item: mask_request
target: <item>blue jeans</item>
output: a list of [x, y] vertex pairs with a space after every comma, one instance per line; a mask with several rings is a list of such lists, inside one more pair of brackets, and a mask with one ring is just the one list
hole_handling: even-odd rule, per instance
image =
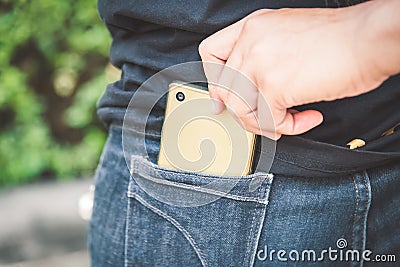
[[[400, 256], [400, 231], [398, 227], [400, 219], [400, 160], [388, 160], [380, 165], [370, 168], [360, 163], [357, 167], [342, 158], [348, 156], [367, 165], [376, 155], [352, 152], [334, 146], [293, 138], [282, 141], [282, 146], [278, 145], [273, 165], [270, 171], [273, 175], [260, 167], [258, 174], [242, 177], [229, 193], [198, 191], [199, 186], [216, 180], [224, 182], [230, 178], [160, 168], [152, 162], [158, 149], [156, 142], [149, 143], [152, 158], [133, 157], [131, 163], [134, 167], [130, 173], [125, 161], [121, 144], [121, 127], [113, 126], [110, 130], [108, 139], [95, 176], [95, 200], [88, 241], [93, 266], [399, 266]], [[169, 205], [150, 196], [137, 184], [138, 179], [144, 179], [166, 190], [173, 188], [195, 195], [220, 194], [220, 198], [206, 205], [187, 207]], [[260, 180], [256, 190], [248, 190], [255, 178]], [[263, 161], [263, 151], [258, 150], [258, 155]], [[297, 149], [297, 144], [306, 142]], [[386, 260], [385, 264], [376, 260]]]

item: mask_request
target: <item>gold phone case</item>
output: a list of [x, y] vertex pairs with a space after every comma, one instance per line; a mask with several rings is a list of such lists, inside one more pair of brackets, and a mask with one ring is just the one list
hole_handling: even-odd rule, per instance
[[199, 86], [177, 82], [172, 82], [169, 87], [164, 123], [162, 128], [160, 150], [158, 160], [158, 165], [169, 168], [188, 171], [219, 175], [238, 176], [248, 175], [251, 171], [255, 142], [255, 134], [245, 131], [229, 112], [225, 109], [221, 114], [215, 115], [211, 113], [211, 102], [208, 91]]

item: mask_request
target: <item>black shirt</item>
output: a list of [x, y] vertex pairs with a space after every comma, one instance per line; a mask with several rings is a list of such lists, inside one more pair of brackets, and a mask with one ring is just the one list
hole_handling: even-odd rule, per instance
[[[122, 75], [120, 80], [108, 86], [98, 105], [98, 114], [100, 118], [106, 125], [115, 124], [122, 124], [125, 110], [135, 90], [147, 79], [154, 74], [163, 69], [179, 63], [201, 60], [198, 51], [198, 46], [201, 41], [213, 33], [239, 20], [254, 11], [262, 8], [305, 7], [336, 7], [352, 1], [308, 0], [250, 1], [207, 0], [199, 1], [159, 1], [139, 0], [113, 1], [99, 0], [98, 5], [100, 16], [108, 28], [113, 38], [112, 46], [110, 52], [110, 59], [113, 64], [122, 70]], [[321, 125], [302, 135], [303, 137], [345, 147], [350, 140], [357, 138], [365, 140], [366, 144], [361, 150], [389, 152], [400, 152], [400, 126], [390, 135], [381, 136], [383, 133], [400, 122], [400, 74], [389, 79], [377, 89], [368, 93], [355, 97], [328, 102], [322, 102], [296, 107], [300, 110], [311, 108], [321, 111], [324, 116], [324, 121]], [[162, 118], [163, 110], [160, 105], [159, 113]], [[162, 119], [153, 122], [162, 124]]]

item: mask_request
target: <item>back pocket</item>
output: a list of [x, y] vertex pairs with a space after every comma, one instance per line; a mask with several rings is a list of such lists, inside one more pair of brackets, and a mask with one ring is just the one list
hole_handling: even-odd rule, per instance
[[268, 203], [268, 198], [273, 179], [272, 174], [258, 173], [241, 177], [209, 175], [169, 169], [160, 167], [141, 157], [133, 156], [131, 160], [131, 176], [128, 192], [129, 199], [128, 203], [125, 252], [127, 266], [251, 266], [254, 260], [259, 237]]

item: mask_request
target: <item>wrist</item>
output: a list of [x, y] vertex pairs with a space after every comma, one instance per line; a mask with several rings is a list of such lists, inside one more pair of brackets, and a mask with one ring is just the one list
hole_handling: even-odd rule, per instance
[[374, 1], [370, 1], [360, 5], [363, 25], [361, 25], [360, 32], [361, 30], [364, 37], [363, 42], [366, 42], [363, 45], [366, 49], [367, 56], [370, 58], [371, 66], [377, 70], [380, 75], [386, 76], [385, 79], [400, 72], [400, 0], [376, 0]]

